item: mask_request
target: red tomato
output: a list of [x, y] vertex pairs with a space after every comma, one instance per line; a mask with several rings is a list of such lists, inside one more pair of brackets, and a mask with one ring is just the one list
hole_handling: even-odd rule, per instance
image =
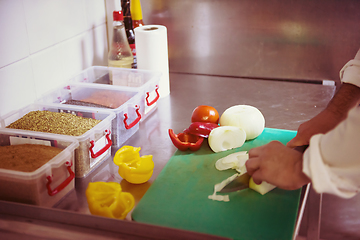
[[218, 124], [219, 120], [219, 114], [216, 109], [210, 106], [203, 105], [199, 105], [201, 106], [196, 107], [193, 111], [191, 119], [191, 122], [208, 122]]

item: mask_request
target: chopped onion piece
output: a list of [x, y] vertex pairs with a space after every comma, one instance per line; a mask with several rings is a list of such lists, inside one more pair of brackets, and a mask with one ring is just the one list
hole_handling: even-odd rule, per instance
[[227, 202], [230, 201], [229, 196], [227, 195], [217, 195], [216, 193], [220, 191], [229, 183], [238, 176], [241, 175], [237, 173], [217, 184], [216, 183], [214, 187], [214, 191], [213, 195], [209, 195], [208, 198], [212, 200], [219, 201], [223, 201]]
[[245, 143], [246, 137], [246, 133], [243, 129], [236, 126], [219, 126], [221, 127], [214, 128], [210, 133], [208, 138], [208, 142], [211, 149], [215, 152], [219, 152], [229, 150], [235, 148], [240, 147]]
[[230, 169], [234, 169], [241, 173], [245, 171], [246, 171], [245, 163], [248, 159], [249, 157], [247, 151], [241, 151], [231, 154], [230, 154], [216, 161], [215, 165], [216, 169], [220, 171]]
[[241, 175], [237, 173], [233, 175], [228, 178], [217, 184], [216, 184], [214, 188], [215, 192], [217, 192], [221, 191], [224, 187], [238, 176]]
[[[220, 191], [230, 182], [238, 176], [247, 172], [246, 166], [245, 164], [249, 157], [247, 151], [241, 151], [234, 153], [230, 154], [216, 161], [215, 168], [220, 171], [230, 169], [235, 169], [238, 173], [235, 174], [219, 183], [214, 186], [214, 193], [207, 198], [219, 201], [229, 201], [228, 195], [216, 195], [216, 192]], [[277, 187], [264, 181], [259, 185], [254, 182], [251, 177], [249, 183], [249, 188], [253, 190], [258, 192], [263, 195]]]
[[227, 195], [220, 195], [212, 194], [214, 195], [209, 195], [208, 198], [212, 200], [218, 201], [222, 201], [226, 202], [230, 201], [229, 196]]
[[249, 183], [249, 188], [254, 190], [258, 192], [263, 195], [267, 193], [275, 188], [277, 187], [264, 181], [263, 180], [261, 184], [256, 184], [251, 177]]

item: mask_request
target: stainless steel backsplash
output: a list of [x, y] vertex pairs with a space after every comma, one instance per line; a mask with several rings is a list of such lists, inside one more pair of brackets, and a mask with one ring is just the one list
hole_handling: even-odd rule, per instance
[[210, 0], [141, 0], [145, 24], [154, 24], [165, 25], [168, 30], [169, 58], [170, 72], [258, 78], [271, 79], [330, 80], [339, 81], [339, 71], [346, 62], [354, 57], [360, 46], [360, 0]]

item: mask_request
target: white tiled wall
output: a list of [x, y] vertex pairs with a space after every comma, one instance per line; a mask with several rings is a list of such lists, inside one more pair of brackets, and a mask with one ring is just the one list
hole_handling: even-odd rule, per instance
[[108, 49], [107, 34], [107, 8], [111, 9], [117, 1], [111, 0], [0, 0], [0, 116], [23, 107], [33, 102], [46, 92], [62, 84], [71, 76], [78, 73], [82, 70], [94, 65], [107, 65], [107, 53]]

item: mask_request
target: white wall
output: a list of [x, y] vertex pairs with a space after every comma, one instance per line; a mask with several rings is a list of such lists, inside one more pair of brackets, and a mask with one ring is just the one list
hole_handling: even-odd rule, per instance
[[[93, 65], [107, 65], [108, 41], [107, 43], [106, 5], [104, 0], [0, 0], [0, 116], [23, 107], [33, 102], [46, 92], [64, 83], [68, 78]], [[113, 5], [112, 1], [106, 0], [107, 5]]]

